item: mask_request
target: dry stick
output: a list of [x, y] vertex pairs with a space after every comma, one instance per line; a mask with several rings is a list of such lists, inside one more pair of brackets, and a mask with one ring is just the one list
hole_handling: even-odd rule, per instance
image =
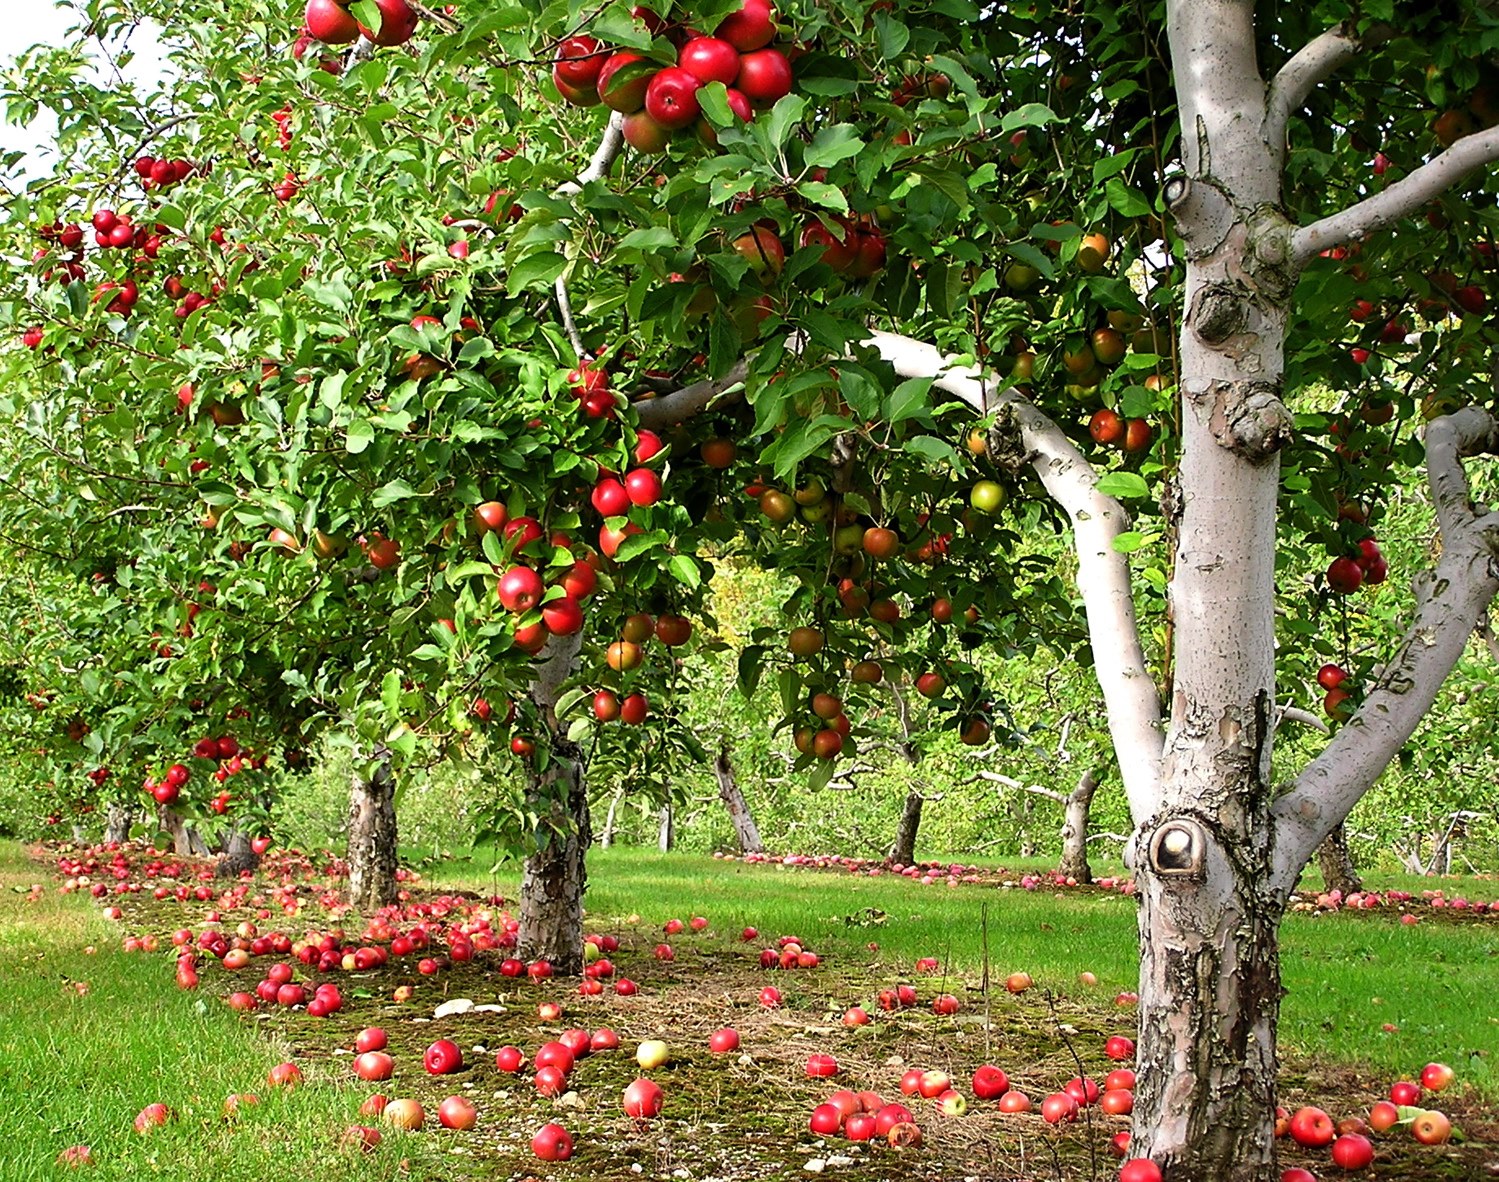
[[982, 969], [981, 988], [984, 1006], [985, 1061], [992, 1059], [992, 1001], [990, 989], [991, 981], [988, 918], [988, 900], [981, 903], [981, 934], [983, 965]]
[[1088, 1140], [1090, 1163], [1090, 1177], [1096, 1179], [1098, 1162], [1092, 1131], [1091, 1106], [1086, 1101], [1088, 1077], [1086, 1070], [1073, 1042], [1069, 1035], [1056, 1010], [1056, 994], [1051, 990], [1047, 990], [1044, 995], [1061, 1040], [1073, 1059], [1078, 1071], [1078, 1076], [1084, 1095], [1084, 1102], [1079, 1105], [1083, 1110], [1089, 1135]]

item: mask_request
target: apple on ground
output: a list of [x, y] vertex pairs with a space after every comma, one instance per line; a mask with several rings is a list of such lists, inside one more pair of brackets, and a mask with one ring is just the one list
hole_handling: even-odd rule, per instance
[[532, 1137], [531, 1148], [536, 1157], [547, 1162], [566, 1161], [572, 1156], [573, 1144], [570, 1134], [560, 1124], [547, 1123]]

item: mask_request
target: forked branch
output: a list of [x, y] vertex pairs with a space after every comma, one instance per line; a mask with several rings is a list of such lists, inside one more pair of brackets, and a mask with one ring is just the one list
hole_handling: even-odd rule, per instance
[[1416, 580], [1417, 605], [1413, 621], [1393, 659], [1375, 681], [1359, 710], [1273, 806], [1276, 828], [1272, 886], [1284, 897], [1321, 842], [1347, 815], [1415, 731], [1499, 590], [1499, 513], [1472, 503], [1463, 459], [1482, 454], [1499, 454], [1499, 417], [1471, 407], [1433, 421], [1427, 429], [1428, 478], [1442, 533], [1443, 553], [1436, 567]]

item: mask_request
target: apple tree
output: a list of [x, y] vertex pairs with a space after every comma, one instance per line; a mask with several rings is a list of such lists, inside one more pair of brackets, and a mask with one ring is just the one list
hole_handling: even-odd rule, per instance
[[[932, 652], [910, 621], [945, 597], [984, 645], [1047, 632], [1078, 595], [1134, 831], [1143, 956], [1135, 1149], [1177, 1178], [1272, 1178], [1278, 922], [1301, 868], [1409, 739], [1498, 588], [1495, 515], [1469, 495], [1467, 464], [1499, 448], [1491, 371], [1492, 181], [1480, 168], [1499, 156], [1488, 6], [1315, 5], [1261, 12], [1245, 0], [982, 8], [962, 0], [866, 5], [717, 0], [670, 12], [451, 5], [417, 19], [401, 0], [278, 6], [164, 0], [159, 8], [176, 73], [159, 95], [100, 90], [61, 55], [35, 55], [8, 100], [63, 113], [59, 165], [14, 203], [6, 313], [23, 345], [5, 354], [9, 411], [65, 501], [51, 529], [78, 532], [85, 501], [152, 521], [131, 571], [164, 567], [153, 610], [208, 568], [243, 620], [187, 649], [226, 674], [265, 650], [298, 708], [343, 730], [366, 754], [365, 794], [385, 823], [397, 761], [464, 749], [479, 696], [508, 723], [526, 771], [522, 946], [576, 967], [589, 821], [578, 710], [585, 681], [642, 667], [664, 618], [691, 615], [711, 574], [711, 547], [771, 545], [798, 582], [782, 629], [745, 649], [742, 681], [772, 685], [814, 782], [859, 746], [858, 705], [888, 675], [946, 702], [951, 729], [982, 743], [998, 696], [960, 652]], [[1307, 610], [1276, 587], [1282, 548], [1327, 552], [1314, 605], [1393, 576], [1376, 537], [1396, 455], [1424, 457], [1443, 544], [1401, 641], [1366, 679], [1329, 743], [1284, 785], [1274, 779], [1277, 610]], [[1075, 588], [1020, 541], [1039, 530], [1071, 538]], [[92, 32], [110, 45], [129, 18], [92, 11]]]

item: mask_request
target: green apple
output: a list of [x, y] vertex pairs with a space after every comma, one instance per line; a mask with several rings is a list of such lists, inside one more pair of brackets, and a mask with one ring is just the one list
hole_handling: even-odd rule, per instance
[[1007, 499], [1004, 487], [995, 481], [985, 480], [975, 484], [970, 493], [970, 503], [973, 508], [985, 513], [997, 513], [1002, 507]]

